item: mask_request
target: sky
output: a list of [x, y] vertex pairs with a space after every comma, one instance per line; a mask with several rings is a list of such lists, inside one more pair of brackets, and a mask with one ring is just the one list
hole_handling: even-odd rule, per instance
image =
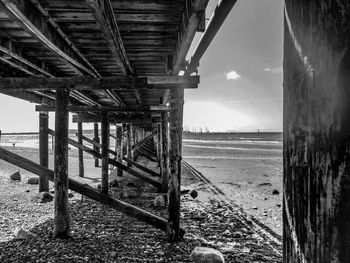
[[[256, 132], [259, 128], [260, 132], [282, 131], [282, 51], [283, 29], [283, 0], [238, 0], [225, 22], [202, 58], [199, 66], [200, 84], [197, 90], [185, 90], [184, 121], [184, 128], [191, 130], [198, 130], [207, 127], [210, 131], [223, 132], [227, 131], [246, 132]], [[0, 94], [0, 131], [9, 132], [38, 131], [38, 113], [34, 111], [35, 105], [24, 101]], [[211, 0], [207, 9], [207, 18], [209, 19], [217, 3], [217, 0]], [[202, 33], [198, 33], [188, 54], [189, 59]], [[50, 128], [54, 127], [54, 115], [50, 113]]]

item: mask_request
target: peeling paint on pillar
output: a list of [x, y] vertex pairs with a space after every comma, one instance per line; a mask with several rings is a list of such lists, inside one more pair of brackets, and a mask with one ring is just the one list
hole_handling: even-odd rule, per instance
[[284, 224], [284, 262], [350, 262], [350, 107], [350, 2], [344, 1], [317, 0], [313, 1], [286, 0], [284, 48], [284, 194], [285, 201], [283, 210]]

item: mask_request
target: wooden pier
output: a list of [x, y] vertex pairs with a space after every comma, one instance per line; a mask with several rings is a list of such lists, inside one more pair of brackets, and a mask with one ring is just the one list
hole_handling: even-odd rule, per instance
[[[170, 242], [180, 240], [184, 234], [180, 220], [180, 199], [184, 89], [196, 89], [199, 83], [198, 66], [201, 58], [237, 0], [220, 0], [208, 25], [204, 16], [209, 0], [163, 0], [159, 1], [137, 0], [78, 0], [74, 1], [24, 0], [0, 0], [0, 93], [37, 104], [36, 109], [39, 113], [40, 163], [36, 164], [0, 148], [0, 158], [40, 176], [39, 191], [48, 191], [48, 180], [55, 182], [55, 236], [62, 238], [70, 237], [68, 188], [165, 231]], [[286, 0], [284, 20], [284, 157], [284, 262], [350, 262], [350, 204], [349, 155], [350, 33], [350, 5], [345, 1], [316, 0], [312, 1]], [[109, 196], [108, 178], [110, 164], [118, 169], [118, 176], [128, 173], [143, 180], [168, 196], [168, 218], [164, 219]], [[79, 179], [84, 180], [84, 153], [95, 156], [95, 167], [101, 166], [101, 192], [69, 177], [67, 170], [69, 144], [79, 149]], [[48, 134], [54, 137], [55, 170], [48, 169]], [[158, 163], [161, 173], [151, 171], [136, 161], [140, 155]], [[77, 124], [77, 141], [68, 137], [68, 113], [73, 113], [73, 122]], [[185, 60], [196, 32], [204, 32], [190, 60]], [[94, 139], [83, 136], [85, 123], [94, 123]], [[55, 112], [55, 131], [48, 129], [48, 112]], [[110, 136], [116, 139], [112, 150]], [[92, 143], [93, 148], [85, 147], [84, 142]], [[115, 135], [111, 133], [111, 125], [116, 127]]]

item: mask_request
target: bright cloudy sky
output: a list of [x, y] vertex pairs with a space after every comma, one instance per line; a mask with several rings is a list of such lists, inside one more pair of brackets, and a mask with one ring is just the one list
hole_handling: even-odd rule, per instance
[[[258, 131], [282, 131], [282, 60], [283, 0], [239, 0], [231, 12], [223, 26], [200, 62], [199, 73], [201, 77], [201, 82], [197, 90], [186, 90], [185, 95], [184, 120], [184, 126], [190, 128], [208, 127], [212, 131]], [[38, 131], [38, 114], [34, 110], [34, 104], [29, 103], [0, 94], [0, 129], [5, 132], [20, 131]], [[211, 1], [207, 12], [211, 13], [218, 1]], [[53, 127], [53, 118], [51, 117], [49, 126]], [[197, 34], [196, 41], [201, 36]], [[189, 53], [193, 50], [195, 43]]]

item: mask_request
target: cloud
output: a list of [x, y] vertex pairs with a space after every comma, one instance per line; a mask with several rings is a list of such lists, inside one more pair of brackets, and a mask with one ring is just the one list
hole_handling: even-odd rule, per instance
[[226, 74], [226, 79], [228, 80], [232, 80], [230, 79], [234, 80], [237, 80], [241, 78], [241, 76], [235, 71], [231, 71]]
[[273, 74], [278, 74], [283, 73], [283, 71], [282, 67], [278, 67], [272, 68], [266, 67], [268, 68], [264, 68], [265, 73], [266, 72], [269, 72]]

